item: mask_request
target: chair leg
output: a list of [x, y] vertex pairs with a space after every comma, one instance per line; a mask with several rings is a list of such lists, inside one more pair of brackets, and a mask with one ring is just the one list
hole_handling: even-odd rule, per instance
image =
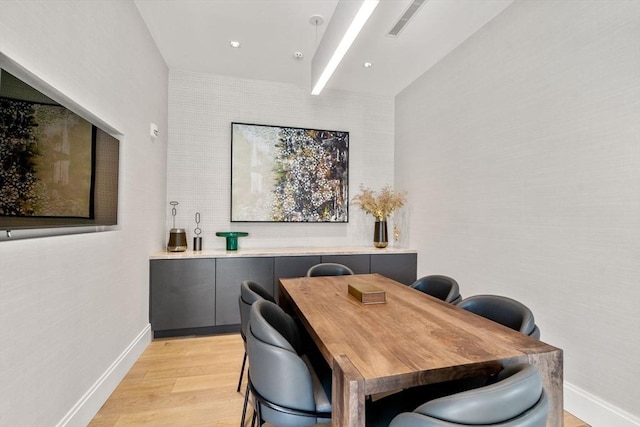
[[260, 427], [262, 427], [262, 424], [264, 424], [264, 421], [262, 421], [262, 413], [260, 410], [260, 402], [254, 402], [255, 410], [254, 408], [253, 416], [258, 422], [257, 426]]
[[[243, 409], [240, 427], [245, 427], [246, 411], [247, 411], [249, 395], [249, 386], [248, 383], [245, 391], [245, 395]], [[251, 424], [253, 427], [253, 420], [252, 418], [252, 424]], [[255, 418], [255, 413], [254, 416]]]
[[[264, 423], [262, 418], [261, 409], [261, 405], [259, 401], [254, 396], [253, 403], [254, 410], [253, 414], [252, 423], [252, 427], [253, 427], [253, 422], [257, 420], [257, 427], [262, 427], [263, 423]], [[248, 380], [250, 383], [250, 378]]]
[[241, 385], [245, 368], [247, 358], [247, 354], [245, 350], [240, 375], [237, 387], [237, 392], [240, 392]]

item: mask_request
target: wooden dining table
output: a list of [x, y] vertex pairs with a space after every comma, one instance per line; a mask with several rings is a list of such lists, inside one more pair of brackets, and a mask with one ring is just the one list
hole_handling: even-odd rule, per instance
[[[367, 396], [395, 391], [411, 387], [497, 372], [505, 366], [525, 362], [536, 365], [542, 373], [544, 389], [551, 403], [547, 426], [563, 426], [563, 355], [562, 350], [442, 301], [378, 274], [292, 278], [280, 279], [280, 305], [300, 319], [332, 370], [332, 426], [365, 427], [365, 400]], [[349, 286], [372, 287], [385, 293], [385, 303], [364, 304], [348, 292]]]

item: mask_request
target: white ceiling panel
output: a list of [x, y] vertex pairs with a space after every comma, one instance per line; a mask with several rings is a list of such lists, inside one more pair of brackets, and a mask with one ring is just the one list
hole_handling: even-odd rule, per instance
[[[134, 0], [141, 14], [169, 68], [263, 80], [289, 83], [310, 89], [311, 81], [311, 60], [339, 0]], [[386, 35], [414, 0], [382, 0], [327, 85], [326, 89], [395, 95], [448, 54], [470, 36], [510, 5], [513, 0], [427, 0], [397, 37]], [[314, 15], [321, 15], [326, 22], [317, 28], [309, 20]], [[228, 45], [230, 40], [241, 41], [241, 47], [235, 50]], [[302, 52], [304, 56], [300, 61], [294, 58], [294, 52]], [[364, 61], [374, 64], [371, 68], [363, 68]]]

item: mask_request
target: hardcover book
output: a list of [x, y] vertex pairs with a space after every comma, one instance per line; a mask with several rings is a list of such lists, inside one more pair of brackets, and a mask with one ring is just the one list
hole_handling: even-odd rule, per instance
[[349, 294], [356, 298], [356, 299], [364, 304], [371, 304], [386, 303], [386, 295], [384, 291], [372, 285], [365, 283], [356, 283], [348, 284], [348, 290]]

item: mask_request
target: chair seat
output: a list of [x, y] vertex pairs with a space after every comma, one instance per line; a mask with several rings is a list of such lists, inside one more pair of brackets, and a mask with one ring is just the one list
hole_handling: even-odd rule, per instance
[[323, 385], [311, 361], [307, 355], [300, 356], [309, 370], [311, 376], [316, 406], [316, 410], [319, 412], [331, 413], [332, 409], [331, 400], [327, 394]]
[[[254, 404], [260, 420], [266, 417], [277, 420], [275, 424], [269, 423], [279, 427], [310, 427], [318, 424], [331, 423], [331, 412], [303, 410], [289, 407], [283, 405], [279, 405], [267, 399], [258, 392], [253, 385], [249, 376], [248, 384], [251, 392], [255, 400]], [[261, 425], [269, 424], [268, 422]]]

